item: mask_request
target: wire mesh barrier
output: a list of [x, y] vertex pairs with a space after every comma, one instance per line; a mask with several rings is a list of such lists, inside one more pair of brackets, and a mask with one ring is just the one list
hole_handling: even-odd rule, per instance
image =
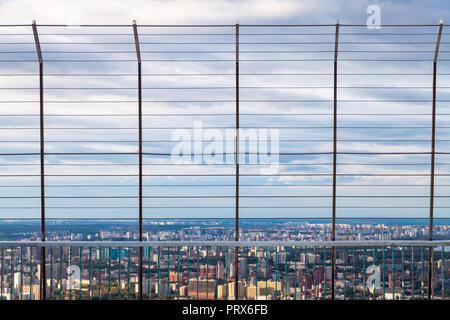
[[[301, 245], [274, 245], [262, 242], [257, 246], [239, 246], [239, 270], [237, 282], [235, 278], [235, 242], [202, 243], [180, 242], [172, 246], [160, 242], [158, 246], [143, 246], [143, 278], [142, 299], [220, 299], [235, 299], [235, 286], [238, 285], [238, 298], [242, 300], [322, 300], [331, 298], [331, 268], [332, 249], [327, 244]], [[53, 300], [139, 299], [139, 249], [136, 245], [130, 246], [126, 243], [97, 243], [87, 242], [74, 244], [53, 242], [46, 244], [47, 298]], [[336, 299], [426, 299], [428, 290], [427, 283], [429, 246], [425, 243], [419, 244], [412, 242], [397, 245], [392, 243], [351, 244], [337, 243], [337, 260]], [[40, 254], [39, 245], [16, 242], [1, 245], [1, 297], [8, 300], [40, 299]], [[448, 299], [449, 267], [448, 242], [442, 242], [433, 247], [434, 283], [433, 287], [435, 299]]]
[[[292, 241], [381, 240], [449, 240], [450, 156], [449, 67], [450, 40], [446, 25], [383, 25], [380, 30], [368, 30], [365, 25], [88, 25], [79, 26], [33, 25], [0, 25], [0, 240], [134, 240], [143, 243], [156, 240], [243, 241], [263, 239]], [[369, 295], [353, 273], [365, 263], [387, 259], [384, 271], [393, 270], [392, 289], [391, 297], [433, 297], [432, 287], [439, 290], [438, 252], [429, 248], [368, 248], [316, 247], [318, 275], [332, 268], [323, 284], [322, 298], [361, 298]], [[44, 265], [68, 257], [81, 264], [85, 281], [89, 258], [93, 260], [92, 273], [100, 266], [102, 275], [110, 265], [117, 276], [128, 275], [130, 282], [110, 295], [142, 299], [156, 293], [154, 278], [146, 285], [146, 272], [155, 269], [146, 246], [130, 249], [101, 249], [86, 246], [72, 255], [68, 245], [61, 252], [58, 247], [34, 248], [33, 266], [38, 267], [41, 299], [57, 298], [52, 278], [57, 270]], [[183, 272], [187, 273], [188, 254], [184, 244], [177, 259], [177, 246], [162, 252], [171, 261], [180, 261]], [[297, 293], [312, 297], [295, 282], [284, 294], [275, 287], [272, 299], [297, 298]], [[118, 285], [117, 278], [100, 277], [89, 292], [91, 298], [105, 298], [106, 278]], [[291, 262], [276, 265], [295, 275], [291, 259], [301, 259], [300, 248], [287, 247], [283, 257]], [[237, 254], [233, 258], [235, 267], [228, 276], [245, 281]], [[158, 291], [175, 296], [180, 287], [170, 280]], [[389, 265], [390, 253], [406, 263], [403, 269]], [[124, 269], [117, 273], [119, 259], [129, 265], [135, 277]], [[249, 275], [255, 274], [257, 260], [249, 257]], [[20, 246], [13, 250], [14, 260], [20, 262]], [[217, 250], [213, 245], [201, 249], [211, 251], [213, 261]], [[247, 248], [257, 256], [263, 251]], [[164, 268], [161, 277], [171, 277]], [[240, 287], [234, 284], [234, 298]], [[58, 292], [66, 298], [66, 288]], [[281, 280], [292, 282], [291, 275]], [[209, 285], [209, 279], [197, 285]]]

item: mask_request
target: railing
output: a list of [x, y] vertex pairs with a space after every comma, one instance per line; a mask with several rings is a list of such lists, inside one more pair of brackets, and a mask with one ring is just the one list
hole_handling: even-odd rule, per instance
[[[109, 241], [97, 242], [81, 241], [59, 242], [55, 241], [35, 242], [1, 241], [0, 245], [1, 277], [0, 299], [39, 299], [43, 284], [40, 280], [40, 249], [46, 248], [46, 297], [51, 300], [78, 299], [227, 299], [236, 299], [235, 292], [240, 300], [319, 300], [332, 299], [332, 288], [335, 287], [335, 299], [426, 299], [430, 291], [434, 299], [449, 299], [450, 261], [450, 241], [334, 241], [312, 242], [308, 241], [288, 242], [279, 241], [237, 242], [192, 241], [188, 242], [171, 241], [163, 242]], [[432, 288], [428, 287], [428, 259], [433, 249], [433, 275]], [[332, 263], [333, 247], [336, 255], [336, 276], [332, 276]], [[142, 250], [142, 277], [139, 277], [140, 267], [139, 250]], [[235, 278], [235, 260], [239, 265], [238, 278]]]

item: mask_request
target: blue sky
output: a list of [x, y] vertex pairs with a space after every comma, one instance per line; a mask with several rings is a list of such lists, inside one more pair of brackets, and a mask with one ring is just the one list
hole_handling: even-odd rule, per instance
[[[339, 125], [338, 150], [344, 152], [429, 152], [431, 131], [431, 74], [437, 27], [368, 29], [364, 27], [342, 27], [340, 40], [338, 94]], [[119, 28], [93, 28], [39, 27], [45, 67], [46, 152], [137, 152], [137, 129], [137, 118], [136, 67], [132, 29], [128, 26]], [[280, 129], [280, 152], [332, 152], [332, 120], [334, 27], [308, 28], [280, 28], [242, 27], [240, 41], [241, 127], [303, 127], [295, 129]], [[449, 10], [445, 1], [158, 1], [103, 2], [81, 1], [77, 8], [64, 1], [0, 1], [0, 17], [3, 24], [28, 24], [35, 18], [39, 24], [65, 24], [75, 21], [85, 24], [130, 24], [134, 18], [141, 24], [264, 24], [334, 24], [338, 18], [340, 23], [365, 24], [367, 5], [375, 4], [380, 7], [382, 24], [437, 24], [439, 20], [450, 21]], [[144, 152], [169, 154], [174, 142], [169, 142], [173, 130], [164, 128], [192, 127], [195, 120], [202, 120], [205, 127], [234, 127], [234, 27], [208, 28], [159, 28], [139, 27], [143, 64], [144, 128]], [[241, 177], [241, 217], [330, 217], [332, 157], [328, 155], [281, 156], [280, 173], [296, 176]], [[39, 132], [33, 128], [38, 127], [38, 90], [38, 77], [22, 75], [38, 73], [31, 27], [1, 28], [0, 100], [13, 102], [1, 104], [0, 135], [2, 153], [39, 152]], [[234, 174], [234, 166], [173, 166], [167, 156], [146, 156], [144, 174], [168, 175], [145, 178], [144, 196], [224, 195], [229, 198], [191, 199], [145, 198], [145, 217], [234, 217], [234, 177], [175, 177], [174, 174]], [[338, 176], [338, 208], [338, 217], [428, 217], [429, 178], [425, 176], [408, 177]], [[338, 173], [412, 174], [425, 175], [429, 173], [429, 155], [339, 155]], [[46, 173], [50, 175], [77, 174], [137, 174], [137, 155], [85, 156], [48, 156]], [[47, 177], [48, 186], [76, 184], [90, 187], [48, 187], [47, 196], [137, 196], [137, 177]], [[137, 217], [137, 209], [116, 207], [137, 207], [137, 199], [47, 199], [47, 217]], [[444, 26], [438, 70], [438, 127], [449, 127], [450, 31]], [[14, 209], [0, 209], [0, 217], [39, 217], [39, 198], [31, 199], [0, 199], [1, 206]], [[38, 157], [0, 156], [1, 174], [39, 174]], [[435, 206], [448, 207], [450, 190], [447, 176], [437, 176]], [[39, 187], [1, 188], [4, 196], [39, 196]], [[39, 177], [2, 177], [2, 185], [39, 185]], [[437, 152], [448, 152], [450, 128], [437, 128]], [[448, 174], [449, 155], [437, 155], [436, 174]], [[413, 195], [417, 198], [360, 198], [369, 194], [383, 196]], [[242, 165], [241, 175], [259, 173], [257, 166]], [[226, 207], [213, 209], [170, 209], [149, 207]], [[436, 217], [450, 217], [447, 208], [436, 208]], [[63, 209], [67, 207], [114, 207], [106, 209]], [[281, 195], [300, 196], [296, 198], [270, 198]], [[213, 74], [206, 76], [188, 76], [179, 74]], [[116, 187], [93, 186], [113, 183]], [[174, 76], [155, 76], [155, 74], [178, 74]], [[24, 206], [37, 207], [33, 209], [19, 209]]]

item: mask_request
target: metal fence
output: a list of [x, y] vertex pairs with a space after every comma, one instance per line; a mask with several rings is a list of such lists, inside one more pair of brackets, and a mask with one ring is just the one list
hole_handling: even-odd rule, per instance
[[[149, 219], [168, 219], [184, 209], [189, 220], [194, 210], [206, 218], [226, 218], [235, 220], [234, 239], [239, 246], [239, 222], [243, 219], [266, 217], [286, 218], [305, 217], [331, 220], [330, 240], [337, 240], [336, 225], [340, 219], [383, 217], [387, 218], [428, 219], [427, 239], [434, 240], [434, 218], [447, 219], [448, 181], [448, 112], [437, 113], [437, 105], [445, 111], [449, 102], [446, 82], [450, 72], [437, 72], [437, 65], [446, 70], [449, 47], [447, 25], [383, 25], [380, 31], [367, 30], [365, 25], [159, 25], [86, 25], [71, 29], [63, 25], [28, 25], [0, 25], [2, 80], [2, 166], [2, 189], [11, 190], [3, 197], [2, 219], [24, 220], [37, 219], [41, 222], [40, 240], [46, 242], [46, 221], [66, 219], [130, 219], [137, 219], [138, 239], [142, 243], [144, 220]], [[282, 172], [264, 175], [244, 162], [253, 152], [240, 149], [240, 142], [221, 155], [233, 157], [233, 164], [212, 166], [203, 162], [190, 165], [168, 162], [173, 141], [167, 136], [176, 129], [191, 130], [194, 119], [206, 119], [205, 129], [235, 129], [234, 141], [242, 142], [239, 129], [281, 129], [280, 143], [284, 143], [280, 152]], [[144, 247], [138, 247], [139, 298], [143, 298]], [[427, 256], [428, 288], [432, 288], [434, 256], [430, 245]], [[330, 251], [331, 283], [336, 284], [337, 253], [334, 245]], [[49, 253], [42, 247], [40, 277], [43, 288], [48, 278], [45, 266]], [[202, 187], [200, 194], [167, 194], [167, 189]], [[121, 195], [112, 188], [132, 186], [137, 189]], [[302, 188], [300, 192], [286, 192], [286, 185]], [[239, 279], [239, 262], [236, 254], [234, 276]], [[367, 209], [369, 213], [357, 216], [347, 213]], [[268, 184], [271, 178], [291, 184]], [[350, 185], [366, 192], [344, 191]], [[308, 189], [326, 188], [316, 194], [308, 193]], [[331, 285], [330, 298], [336, 298], [335, 285]], [[355, 176], [362, 184], [348, 184]], [[42, 300], [46, 298], [47, 290], [40, 290]], [[182, 112], [187, 105], [196, 112]], [[86, 87], [74, 86], [80, 82], [86, 81]], [[211, 177], [222, 179], [220, 183], [210, 181]], [[378, 193], [389, 186], [389, 194]], [[163, 178], [176, 179], [169, 185]], [[290, 199], [301, 201], [286, 206]], [[226, 194], [210, 194], [226, 189]], [[400, 209], [407, 213], [399, 215], [394, 212]], [[89, 195], [75, 191], [84, 188]], [[428, 299], [432, 297], [432, 290], [427, 290]], [[98, 190], [112, 190], [99, 195]], [[196, 147], [190, 156], [198, 155]]]
[[[418, 241], [364, 242], [282, 242], [207, 242], [203, 241], [138, 243], [134, 242], [51, 242], [1, 242], [1, 284], [0, 295], [2, 299], [40, 299], [40, 249], [46, 246], [46, 297], [51, 300], [106, 299], [218, 299], [263, 300], [323, 300], [332, 298], [332, 292], [336, 292], [335, 300], [359, 299], [397, 300], [404, 299], [426, 299], [430, 290], [434, 299], [448, 299], [449, 295], [446, 291], [449, 282], [448, 253], [448, 241], [422, 242]], [[433, 286], [428, 287], [428, 259], [431, 247], [434, 251], [433, 258]], [[334, 247], [337, 258], [336, 271], [337, 279], [331, 276]], [[236, 278], [234, 272], [237, 249], [239, 271]], [[140, 277], [140, 260], [144, 270]], [[140, 255], [140, 249], [144, 250], [143, 261]]]
[[[74, 242], [1, 242], [1, 298], [6, 299], [40, 299], [40, 248], [46, 246], [46, 283], [47, 299], [55, 300], [74, 299], [237, 299], [254, 300], [320, 300], [332, 298], [332, 292], [336, 291], [336, 299], [424, 299], [431, 290], [434, 299], [446, 299], [448, 295], [445, 288], [448, 281], [448, 241], [424, 242], [413, 241], [383, 242], [288, 242], [164, 242], [148, 243], [126, 242]], [[427, 287], [429, 247], [435, 250], [433, 265], [434, 269], [432, 288]], [[336, 266], [337, 278], [331, 277], [332, 267], [332, 248], [336, 248], [338, 262]], [[238, 277], [233, 273], [236, 248], [238, 249]], [[139, 276], [140, 249], [143, 249], [143, 274]]]

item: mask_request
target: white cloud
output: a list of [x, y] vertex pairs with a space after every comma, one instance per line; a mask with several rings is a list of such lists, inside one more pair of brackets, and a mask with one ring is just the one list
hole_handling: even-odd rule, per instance
[[198, 24], [213, 23], [234, 24], [236, 20], [253, 21], [260, 19], [288, 18], [301, 13], [306, 13], [319, 5], [314, 1], [274, 0], [245, 0], [241, 1], [213, 0], [145, 0], [120, 1], [116, 0], [106, 1], [92, 1], [84, 0], [75, 2], [67, 0], [47, 0], [35, 1], [18, 0], [14, 1], [6, 1], [0, 5], [0, 10], [2, 18], [2, 23], [30, 23], [33, 18], [39, 23], [47, 24], [52, 23], [67, 24], [74, 20], [73, 13], [81, 12], [81, 24], [99, 24], [103, 23], [128, 24], [134, 19], [143, 24], [174, 24], [193, 23]]
[[[82, 24], [130, 24], [134, 18], [141, 24], [234, 24], [238, 19], [240, 23], [333, 23], [338, 16], [342, 23], [365, 23], [365, 6], [371, 1], [336, 1], [252, 0], [234, 1], [230, 0], [100, 1], [4, 1], [0, 1], [0, 18], [3, 24], [29, 24], [33, 18], [40, 24], [64, 24], [74, 22], [67, 13], [74, 3], [79, 4]], [[144, 61], [143, 73], [228, 73], [232, 76], [184, 77], [144, 77], [144, 87], [232, 87], [229, 91], [209, 90], [144, 90], [144, 100], [230, 100], [230, 103], [144, 103], [144, 113], [234, 113], [234, 61], [225, 64], [157, 62]], [[246, 76], [242, 75], [241, 86], [326, 86], [318, 89], [241, 89], [241, 113], [332, 113], [332, 76]], [[136, 77], [51, 77], [45, 75], [45, 98], [47, 102], [58, 100], [136, 100]], [[346, 103], [341, 100], [402, 99], [429, 99], [431, 91], [369, 90], [352, 88], [339, 90], [339, 113], [426, 113], [430, 111], [430, 103], [416, 104], [408, 102], [386, 103]], [[374, 77], [372, 73], [406, 73], [404, 65], [383, 63], [375, 65], [363, 62], [339, 62], [339, 72], [368, 73], [363, 77], [339, 77], [339, 86], [399, 86], [404, 85], [431, 86], [430, 77]], [[248, 59], [328, 58], [333, 55], [319, 55], [315, 52], [310, 54], [280, 55], [242, 54], [241, 73], [332, 73], [332, 62], [300, 62], [278, 63], [244, 61]], [[117, 164], [121, 162], [136, 162], [136, 157], [63, 157], [52, 156], [47, 159], [48, 163], [73, 164], [69, 166], [47, 166], [47, 172], [55, 174], [104, 174], [113, 173], [136, 174], [137, 166], [76, 166], [81, 163], [96, 163]], [[137, 103], [45, 103], [45, 114], [65, 114], [136, 113]], [[45, 140], [124, 140], [137, 141], [137, 130], [46, 130]], [[404, 23], [437, 22], [431, 16], [445, 11], [411, 9], [409, 2], [393, 4], [389, 1], [380, 1], [383, 23]], [[89, 64], [45, 63], [45, 72], [65, 74], [76, 73], [136, 73], [135, 60], [124, 64], [114, 62]], [[46, 127], [132, 127], [136, 125], [136, 118], [116, 117], [46, 117]], [[241, 126], [287, 126], [330, 125], [331, 117], [285, 116], [260, 117], [241, 115]], [[353, 159], [348, 156], [346, 161], [361, 163], [350, 167], [338, 167], [339, 173], [371, 172], [376, 173], [427, 173], [427, 167], [396, 167], [362, 164], [387, 158], [372, 155]], [[339, 126], [428, 125], [429, 117], [407, 118], [359, 116], [345, 117], [339, 116]], [[125, 145], [118, 143], [54, 143], [46, 142], [46, 152], [86, 151], [131, 152], [136, 151], [136, 142]], [[341, 129], [338, 133], [339, 139], [429, 139], [428, 131], [358, 131]], [[390, 143], [371, 143], [353, 142], [339, 144], [339, 151], [395, 152], [428, 151], [423, 145], [404, 141], [401, 146]], [[359, 194], [364, 191], [357, 184], [427, 184], [429, 177], [383, 177], [365, 176], [338, 180], [354, 185], [344, 190], [349, 194]], [[145, 174], [233, 174], [235, 168], [208, 166], [156, 166], [145, 166]], [[331, 182], [331, 176], [283, 176], [260, 179], [243, 178], [244, 181], [270, 182], [289, 185], [314, 183], [325, 184]], [[194, 117], [180, 116], [176, 117], [145, 117], [143, 127], [191, 127]], [[63, 59], [68, 57], [61, 53], [49, 54], [53, 50], [96, 51], [119, 49], [100, 45], [88, 46], [66, 46], [44, 44], [44, 59]], [[330, 139], [332, 131], [329, 127], [322, 130], [283, 130], [281, 139]], [[331, 143], [284, 144], [282, 152], [300, 152], [331, 151]], [[0, 77], [0, 87], [38, 87], [37, 77]], [[41, 42], [102, 42], [109, 37], [70, 36], [42, 36]], [[145, 177], [145, 182], [164, 181], [198, 183], [215, 181], [228, 182], [227, 178], [167, 177]], [[39, 140], [38, 131], [3, 130], [0, 135], [1, 140]], [[37, 91], [5, 90], [0, 93], [0, 100], [38, 100]], [[14, 63], [3, 63], [1, 73], [36, 72], [37, 63], [32, 62], [25, 66]], [[302, 167], [282, 166], [283, 172], [331, 173], [330, 166]], [[26, 119], [3, 117], [1, 126], [38, 126], [37, 117]], [[292, 46], [279, 45], [259, 47], [243, 45], [240, 50], [286, 50], [291, 49], [304, 50], [313, 48], [304, 45]], [[257, 38], [265, 41], [334, 41], [332, 34], [330, 39], [292, 36]], [[69, 182], [130, 182], [135, 178], [73, 178]], [[16, 105], [5, 112], [37, 114], [38, 103]], [[234, 126], [234, 116], [204, 118], [208, 125]], [[320, 103], [293, 102], [289, 103], [270, 102], [246, 103], [245, 99], [263, 100], [278, 99], [307, 100], [331, 100]], [[145, 130], [143, 139], [152, 140], [170, 139], [169, 131]], [[0, 171], [4, 173], [37, 173], [38, 167], [3, 167]], [[145, 145], [145, 152], [169, 152], [171, 143]], [[189, 50], [191, 46], [158, 47], [148, 44], [145, 50]], [[53, 90], [49, 88], [72, 88], [132, 88], [132, 90]], [[151, 164], [170, 163], [167, 157], [150, 156], [145, 158], [145, 162]], [[37, 162], [37, 159], [10, 158], [0, 159], [1, 164], [11, 164], [15, 162]], [[171, 56], [146, 53], [146, 59], [184, 58], [182, 55]], [[381, 195], [402, 191], [394, 186], [377, 190]], [[93, 54], [72, 54], [73, 59], [99, 59]], [[430, 65], [413, 64], [415, 72], [429, 72]], [[135, 53], [125, 56], [103, 55], [99, 58], [135, 59]], [[38, 144], [25, 143], [20, 145], [21, 150], [38, 150]], [[207, 54], [207, 58], [234, 59], [233, 52], [229, 55]], [[193, 49], [214, 51], [219, 48], [209, 43]], [[88, 32], [114, 33], [115, 28], [99, 28]], [[306, 158], [305, 162], [326, 161], [330, 156]], [[258, 173], [257, 168], [242, 166], [241, 173]], [[3, 145], [4, 152], [18, 149], [19, 144]], [[26, 179], [7, 178], [6, 183], [17, 183]], [[274, 187], [270, 192], [282, 194], [284, 189]], [[131, 37], [131, 27], [119, 30]], [[410, 156], [398, 157], [396, 162], [411, 160]], [[52, 32], [56, 29], [40, 28], [39, 33]], [[400, 49], [380, 45], [379, 50]], [[34, 50], [32, 34], [23, 41], [31, 42]], [[9, 46], [8, 50], [23, 50], [18, 46]], [[67, 179], [54, 177], [50, 183]], [[299, 194], [304, 194], [304, 189], [293, 188]], [[321, 50], [333, 49], [333, 42]], [[235, 50], [232, 43], [223, 50]], [[251, 193], [265, 192], [250, 188]], [[221, 41], [208, 36], [207, 41]], [[147, 42], [156, 41], [147, 35]], [[442, 98], [445, 93], [442, 89], [438, 92]], [[57, 32], [68, 32], [63, 27]], [[27, 59], [36, 59], [33, 53]], [[18, 42], [23, 38], [11, 37]], [[274, 202], [266, 199], [264, 203], [269, 204]], [[250, 42], [248, 36], [241, 41]], [[13, 29], [20, 33], [25, 29]], [[134, 50], [133, 45], [125, 50]], [[440, 139], [448, 135], [441, 133]], [[345, 162], [341, 154], [339, 161]]]

